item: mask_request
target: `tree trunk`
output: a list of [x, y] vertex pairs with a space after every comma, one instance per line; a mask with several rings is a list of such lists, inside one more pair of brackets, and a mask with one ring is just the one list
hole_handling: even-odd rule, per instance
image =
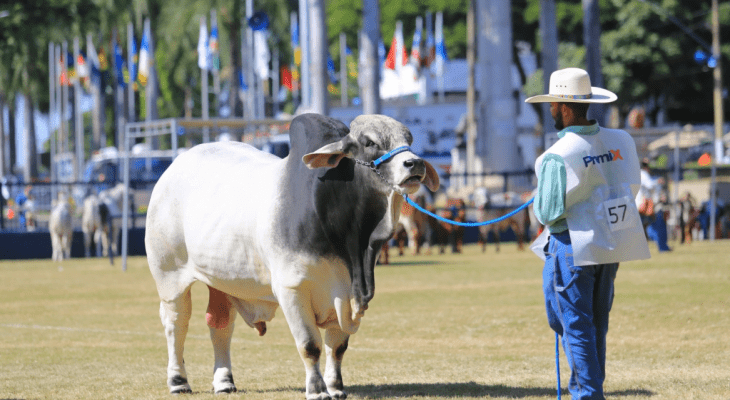
[[239, 99], [238, 92], [239, 83], [238, 80], [238, 75], [241, 70], [241, 36], [242, 0], [234, 0], [231, 14], [227, 17], [226, 23], [228, 30], [229, 37], [232, 72], [229, 79], [229, 97], [228, 97], [230, 112], [230, 117], [234, 117], [238, 115], [242, 115], [242, 105]]
[[29, 94], [24, 94], [24, 110], [25, 118], [24, 122], [25, 144], [25, 158], [24, 179], [26, 183], [30, 183], [38, 177], [38, 159], [36, 143], [36, 138], [33, 113], [34, 114], [35, 109], [33, 103], [32, 96]]

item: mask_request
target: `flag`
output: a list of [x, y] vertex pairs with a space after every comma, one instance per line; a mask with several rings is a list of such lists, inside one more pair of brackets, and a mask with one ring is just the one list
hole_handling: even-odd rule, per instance
[[249, 26], [253, 30], [254, 42], [254, 65], [257, 76], [261, 79], [268, 79], [270, 73], [269, 69], [270, 53], [267, 40], [268, 38], [268, 33], [269, 19], [266, 13], [260, 11], [254, 13], [248, 21]]
[[99, 54], [96, 50], [93, 41], [87, 41], [87, 47], [88, 59], [92, 76], [98, 74], [101, 70], [100, 65]]
[[293, 89], [292, 74], [290, 69], [286, 66], [281, 66], [280, 69], [281, 85], [290, 91], [294, 90]]
[[99, 67], [100, 71], [105, 71], [109, 68], [109, 63], [107, 58], [103, 47], [101, 47], [98, 53], [98, 55]]
[[140, 48], [138, 74], [138, 80], [142, 86], [146, 86], [148, 78], [150, 74], [151, 65], [152, 59], [151, 61], [150, 47], [151, 33], [149, 27], [149, 21], [145, 21], [145, 27], [141, 44]]
[[86, 62], [85, 55], [83, 52], [80, 52], [76, 60], [76, 66], [77, 74], [79, 78], [88, 78], [89, 76], [89, 70], [88, 66]]
[[74, 58], [72, 53], [67, 53], [66, 61], [67, 63], [67, 74], [68, 86], [72, 86], [76, 78], [77, 78], [75, 65]]
[[385, 64], [385, 67], [389, 69], [395, 69], [400, 70], [400, 68], [407, 63], [407, 53], [404, 44], [402, 28], [402, 24], [399, 20], [396, 24], [396, 29], [387, 57]]
[[438, 76], [443, 76], [445, 69], [445, 64], [448, 59], [444, 42], [443, 33], [443, 13], [439, 12], [436, 16], [435, 33], [436, 45], [435, 52], [434, 73]]
[[348, 75], [352, 78], [358, 78], [358, 66], [357, 61], [354, 56], [350, 48], [347, 45], [345, 48], [347, 65], [348, 71]]
[[384, 67], [386, 60], [386, 51], [385, 46], [381, 38], [378, 49], [379, 64], [382, 70], [383, 66]]
[[201, 18], [200, 22], [199, 39], [197, 47], [198, 57], [198, 67], [203, 70], [208, 70], [209, 68], [208, 56], [209, 52], [208, 47], [208, 39], [207, 26], [204, 18]]
[[60, 72], [59, 75], [59, 84], [62, 86], [70, 86], [70, 82], [68, 76], [68, 66], [66, 61], [66, 58], [62, 53], [58, 62], [59, 63], [58, 67]]
[[210, 68], [216, 71], [220, 69], [219, 46], [218, 41], [218, 30], [216, 14], [212, 12], [211, 19], [211, 33], [209, 42], [210, 62]]
[[123, 66], [124, 62], [121, 49], [116, 41], [114, 43], [115, 68], [117, 76], [117, 83], [119, 86], [126, 87], [126, 84], [124, 79], [124, 75]]
[[297, 66], [301, 65], [301, 51], [299, 34], [298, 19], [296, 14], [292, 12], [291, 21], [291, 43], [293, 51], [294, 57], [294, 64]]
[[435, 46], [433, 33], [431, 29], [431, 21], [432, 21], [430, 12], [427, 15], [426, 28], [427, 26], [427, 36], [425, 48], [424, 66], [430, 66], [433, 62], [435, 58]]
[[337, 74], [336, 74], [334, 61], [333, 60], [328, 51], [327, 58], [327, 70], [330, 82], [333, 84], [337, 84], [338, 82]]
[[96, 50], [92, 40], [87, 40], [87, 46], [88, 62], [90, 70], [90, 78], [89, 82], [91, 85], [98, 86], [101, 84], [101, 74], [100, 63], [98, 58], [98, 54]]
[[245, 75], [242, 69], [241, 68], [238, 72], [239, 84], [239, 93], [243, 94], [242, 93], [248, 90], [248, 86], [245, 80]]
[[420, 51], [422, 32], [422, 22], [421, 17], [417, 17], [417, 27], [414, 33], [413, 42], [411, 52], [411, 62], [417, 67], [421, 65], [421, 56]]
[[138, 66], [139, 60], [136, 41], [133, 37], [131, 42], [132, 64], [129, 69], [130, 69], [130, 81], [135, 87], [138, 79]]

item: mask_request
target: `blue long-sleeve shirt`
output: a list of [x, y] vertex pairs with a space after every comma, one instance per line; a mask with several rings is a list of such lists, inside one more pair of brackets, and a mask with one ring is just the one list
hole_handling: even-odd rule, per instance
[[[550, 153], [544, 156], [537, 175], [538, 179], [537, 190], [534, 203], [534, 212], [539, 222], [547, 227], [551, 233], [557, 233], [562, 232], [568, 229], [567, 223], [563, 215], [565, 211], [565, 202], [567, 182], [567, 175], [564, 161], [561, 156]], [[596, 122], [591, 125], [585, 126], [574, 126], [568, 127], [558, 132], [558, 137], [561, 138], [568, 132], [572, 132], [580, 135], [594, 135], [598, 133], [600, 129]]]

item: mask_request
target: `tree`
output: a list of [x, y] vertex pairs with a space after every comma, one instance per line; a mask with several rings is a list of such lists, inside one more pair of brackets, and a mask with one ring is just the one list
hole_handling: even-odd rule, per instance
[[29, 135], [26, 139], [28, 153], [26, 164], [25, 179], [29, 180], [37, 178], [37, 155], [34, 150], [35, 142], [35, 129], [32, 116], [32, 111], [38, 103], [41, 110], [47, 111], [49, 104], [47, 53], [48, 42], [70, 34], [78, 34], [81, 28], [87, 24], [98, 23], [93, 16], [96, 7], [91, 0], [49, 0], [41, 2], [14, 2], [5, 9], [9, 16], [0, 19], [0, 65], [1, 75], [7, 77], [2, 88], [9, 100], [14, 93], [22, 93], [25, 100], [25, 106], [29, 116], [26, 120], [26, 130]]

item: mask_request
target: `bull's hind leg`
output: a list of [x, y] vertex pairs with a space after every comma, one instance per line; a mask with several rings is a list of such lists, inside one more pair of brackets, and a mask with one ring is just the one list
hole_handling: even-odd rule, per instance
[[236, 317], [236, 309], [231, 306], [226, 294], [214, 288], [209, 287], [209, 300], [208, 311], [206, 314], [206, 321], [210, 329], [210, 335], [214, 350], [215, 361], [214, 366], [213, 389], [215, 393], [233, 393], [237, 390], [233, 380], [230, 352], [231, 343], [234, 327], [234, 321]]
[[166, 337], [168, 346], [168, 354], [167, 383], [171, 394], [186, 393], [192, 392], [188, 382], [183, 359], [184, 343], [187, 333], [192, 310], [190, 286], [188, 287], [182, 295], [173, 301], [161, 301], [160, 314]]
[[344, 399], [348, 396], [343, 390], [343, 384], [341, 372], [341, 365], [344, 354], [348, 346], [349, 336], [338, 327], [334, 327], [326, 330], [325, 337], [325, 346], [327, 359], [326, 364], [324, 378], [329, 394], [335, 399]]

